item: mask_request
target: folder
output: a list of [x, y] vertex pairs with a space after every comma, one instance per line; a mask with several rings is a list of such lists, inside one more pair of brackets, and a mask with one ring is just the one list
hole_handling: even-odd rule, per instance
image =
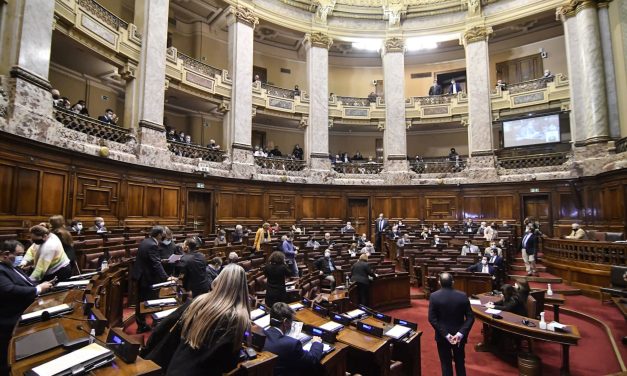
[[88, 373], [89, 371], [109, 363], [115, 358], [114, 353], [110, 350], [96, 343], [92, 343], [82, 348], [43, 364], [25, 372], [25, 376], [65, 376]]

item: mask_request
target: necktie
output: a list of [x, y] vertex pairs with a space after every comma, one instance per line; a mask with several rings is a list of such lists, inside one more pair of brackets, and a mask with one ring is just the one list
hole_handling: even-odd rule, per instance
[[523, 240], [523, 248], [526, 248], [526, 245], [528, 240], [530, 236], [530, 234], [527, 234]]

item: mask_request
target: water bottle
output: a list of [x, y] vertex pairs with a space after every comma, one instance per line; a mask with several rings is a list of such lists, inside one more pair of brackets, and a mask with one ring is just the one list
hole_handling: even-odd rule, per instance
[[350, 283], [350, 279], [348, 275], [347, 275], [345, 279], [346, 279], [345, 286], [346, 290], [350, 289], [349, 288]]
[[89, 335], [90, 336], [89, 338], [89, 342], [90, 344], [94, 343], [96, 335], [96, 333], [95, 329], [92, 328]]
[[108, 262], [105, 258], [105, 261], [104, 259], [101, 265], [101, 271], [104, 272], [107, 270], [108, 270]]
[[539, 324], [539, 328], [545, 330], [547, 329], [547, 324], [544, 317], [545, 313], [546, 312], [542, 312], [540, 313], [541, 319]]
[[553, 295], [553, 291], [550, 282], [548, 285], [547, 293], [546, 291], [547, 296], [551, 296]]

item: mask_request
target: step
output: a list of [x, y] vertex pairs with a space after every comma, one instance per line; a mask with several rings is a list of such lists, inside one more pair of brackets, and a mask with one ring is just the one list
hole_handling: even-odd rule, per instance
[[528, 276], [524, 272], [518, 272], [524, 274], [509, 274], [509, 278], [513, 280], [526, 280], [529, 282], [538, 282], [547, 283], [558, 284], [562, 283], [562, 279], [558, 277], [553, 276], [547, 273], [540, 273], [540, 276]]
[[[553, 292], [557, 294], [561, 294], [566, 296], [581, 295], [582, 293], [581, 289], [575, 288], [565, 284], [561, 283], [559, 284], [552, 284], [551, 288], [552, 288]], [[543, 283], [530, 281], [529, 284], [532, 289], [547, 289], [547, 284]]]
[[[525, 271], [525, 265], [523, 264], [514, 264], [509, 267], [514, 271]], [[544, 266], [540, 265], [536, 265], [536, 270], [539, 272], [546, 272], [547, 270], [548, 269]]]

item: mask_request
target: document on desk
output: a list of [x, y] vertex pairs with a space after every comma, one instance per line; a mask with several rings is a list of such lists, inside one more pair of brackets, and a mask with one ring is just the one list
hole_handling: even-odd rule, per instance
[[151, 285], [151, 286], [152, 289], [156, 289], [164, 287], [175, 286], [177, 282], [173, 281], [167, 281], [165, 282], [158, 283]]
[[490, 314], [499, 314], [503, 311], [499, 310], [490, 308], [486, 310], [485, 313]]
[[85, 367], [85, 372], [99, 365], [99, 360], [104, 361], [103, 365], [113, 360], [113, 352], [110, 350], [96, 343], [92, 343], [82, 348], [43, 364], [26, 373], [27, 375], [48, 376], [53, 376], [61, 374], [73, 374], [72, 369], [76, 367]]
[[408, 333], [411, 329], [407, 327], [399, 325], [394, 325], [394, 327], [386, 332], [384, 334], [389, 337], [396, 339], [402, 338], [402, 337]]
[[[325, 354], [333, 350], [329, 344], [323, 343], [323, 353], [325, 353]], [[303, 345], [303, 350], [310, 352], [313, 341], [310, 341]]]
[[160, 320], [168, 316], [176, 310], [178, 308], [173, 308], [171, 309], [166, 310], [159, 312], [157, 312], [152, 315], [153, 318], [157, 320]]
[[360, 309], [355, 309], [344, 314], [348, 316], [352, 319], [356, 318], [365, 314], [366, 312]]
[[145, 302], [145, 306], [148, 307], [158, 306], [169, 305], [176, 305], [177, 303], [176, 299], [174, 298], [163, 298], [165, 299], [148, 300]]
[[74, 281], [69, 281], [59, 282], [53, 287], [64, 287], [87, 286], [90, 282], [90, 280], [72, 280]]
[[256, 323], [255, 324], [263, 328], [266, 328], [270, 326], [270, 315], [266, 315], [252, 322]]
[[297, 311], [305, 307], [304, 306], [302, 303], [297, 302], [295, 303], [289, 304], [289, 306], [292, 310]]
[[265, 311], [259, 308], [255, 309], [256, 310], [251, 311], [250, 315], [252, 320], [256, 320], [261, 317], [267, 314]]
[[478, 299], [469, 299], [471, 305], [480, 305], [482, 304], [480, 300]]
[[343, 328], [343, 325], [332, 321], [329, 321], [324, 324], [319, 326], [319, 328], [329, 331], [335, 331], [339, 329]]
[[43, 312], [47, 311], [51, 316], [59, 313], [67, 311], [71, 311], [73, 309], [67, 304], [63, 304], [55, 306], [31, 312], [32, 313], [23, 314], [20, 319], [22, 321], [26, 321], [31, 320], [37, 318], [41, 316]]

